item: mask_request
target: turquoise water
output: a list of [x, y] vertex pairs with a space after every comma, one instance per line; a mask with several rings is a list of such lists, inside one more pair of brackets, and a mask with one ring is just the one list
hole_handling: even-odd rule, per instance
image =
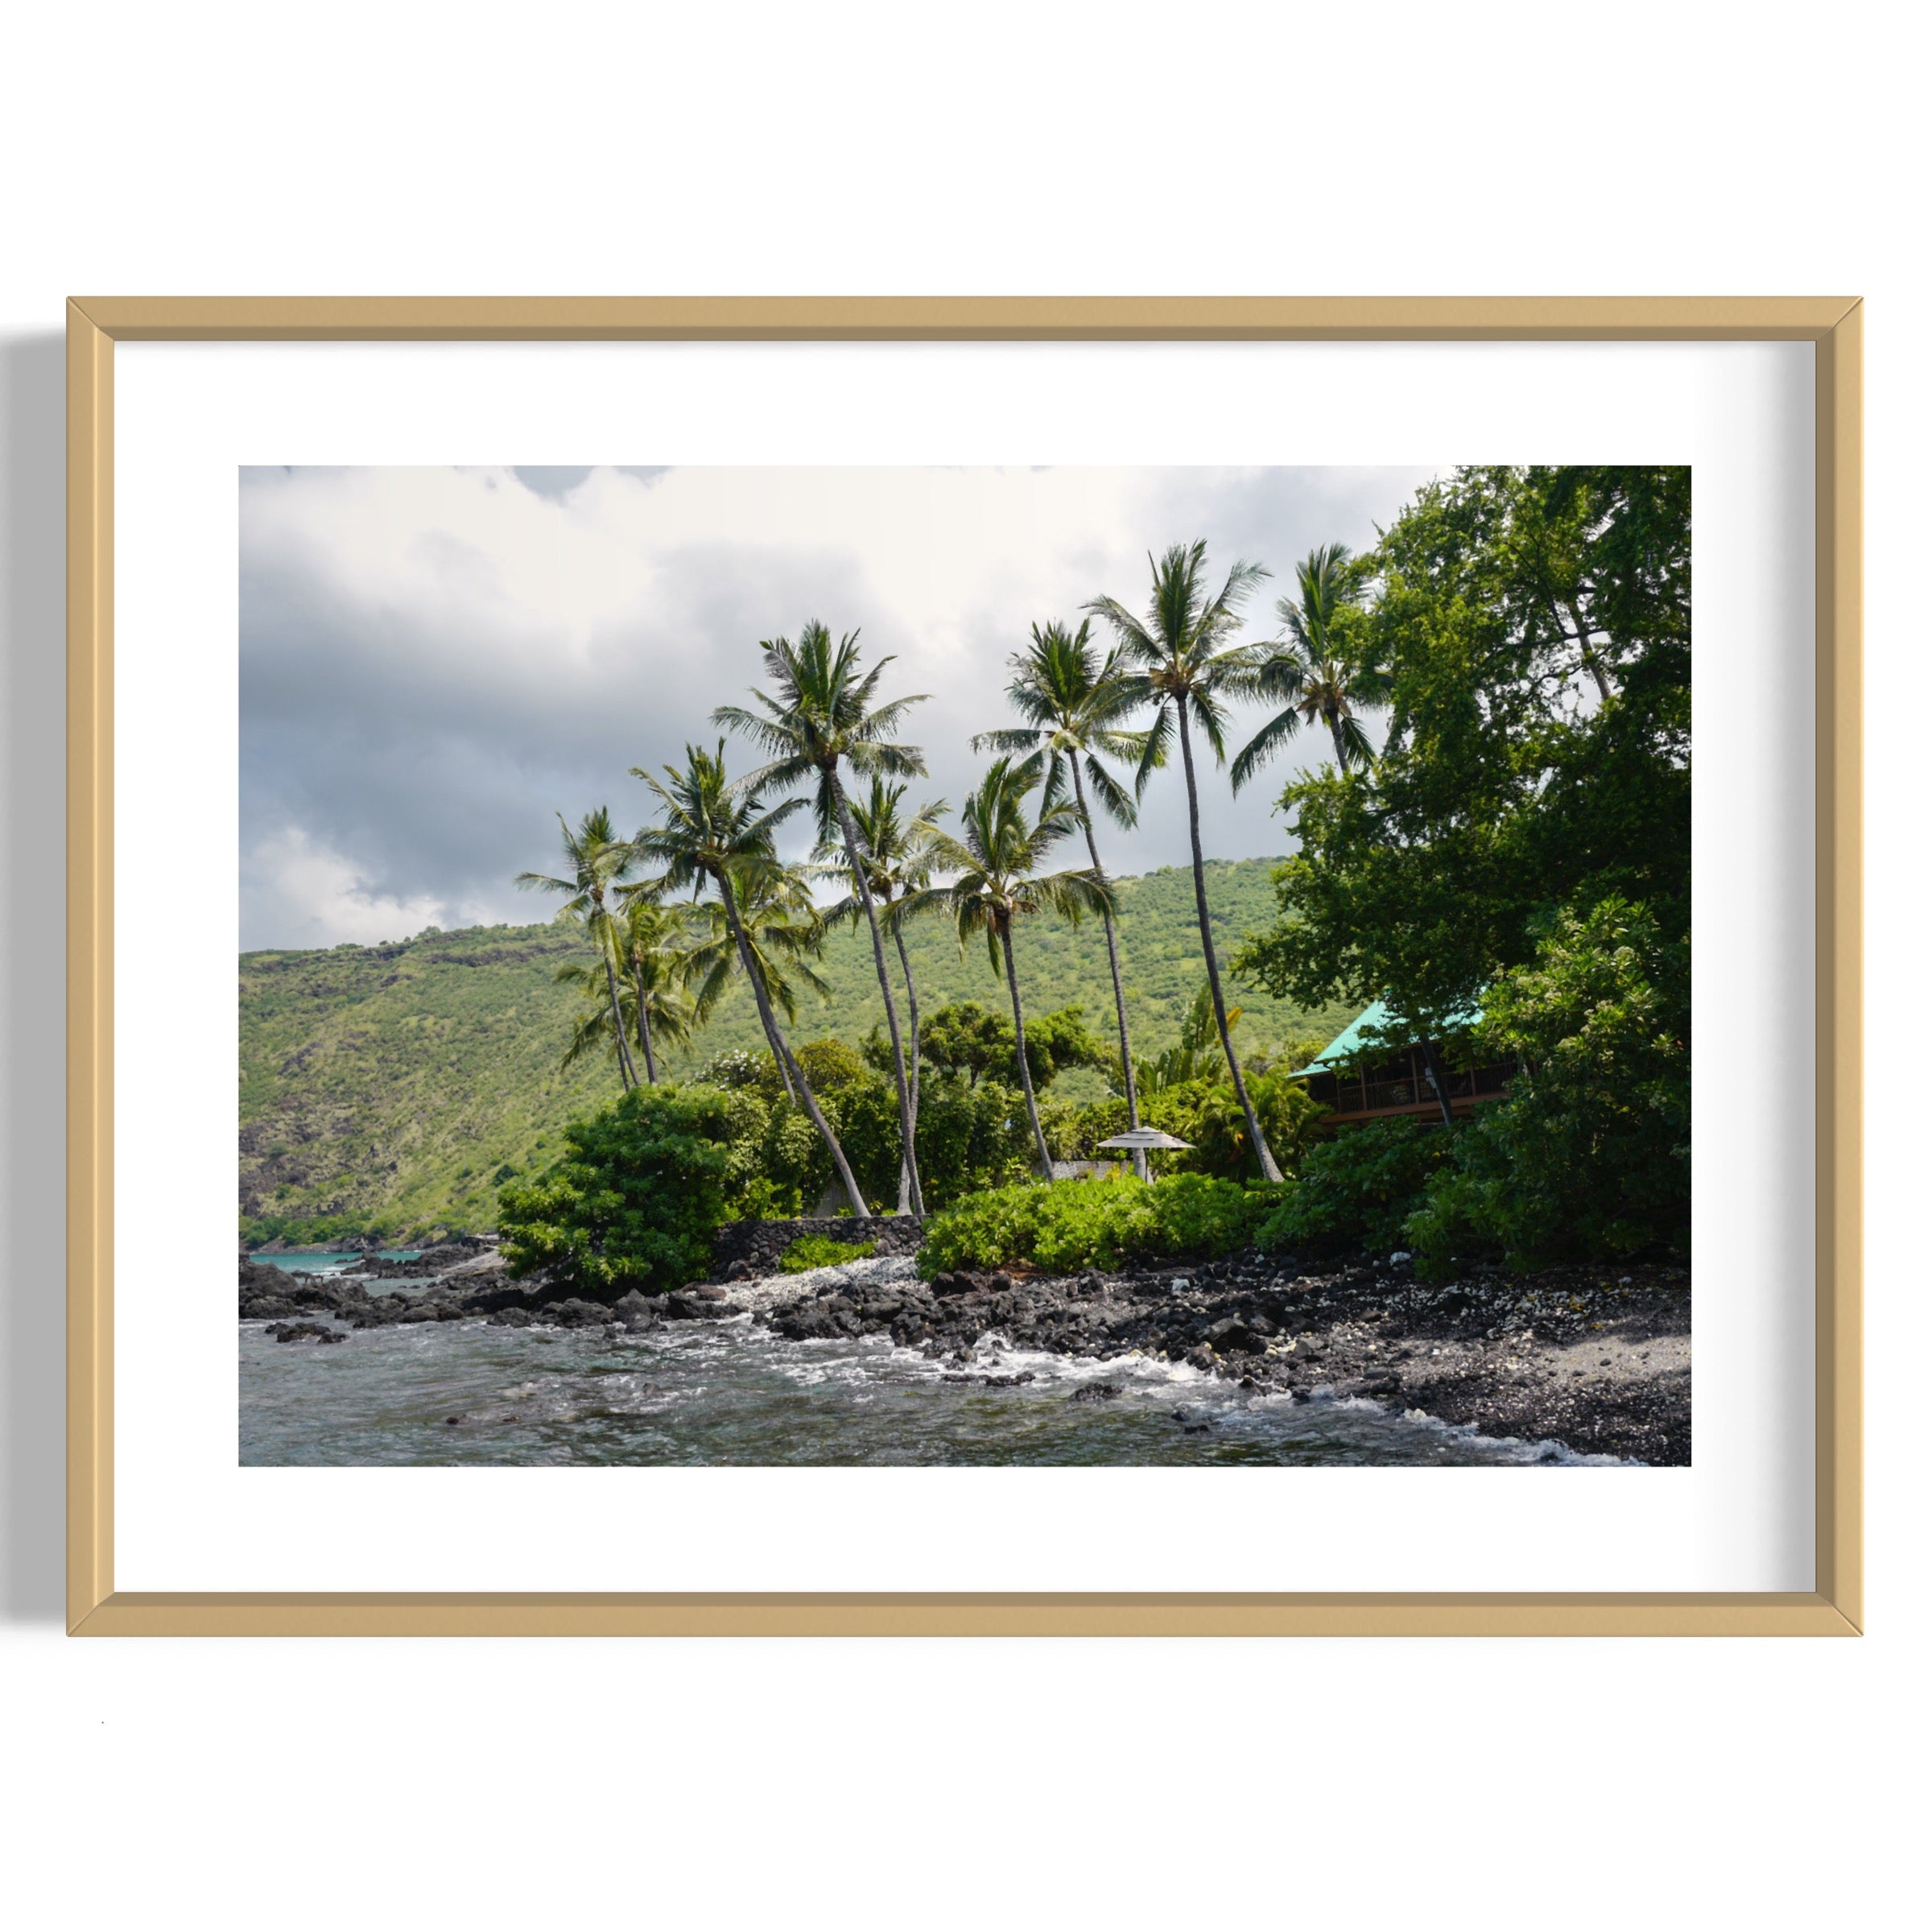
[[[259, 1264], [272, 1265], [291, 1273], [336, 1271], [355, 1267], [367, 1256], [360, 1254], [342, 1253], [295, 1253], [267, 1254], [258, 1253], [248, 1256]], [[383, 1250], [378, 1257], [392, 1261], [408, 1261], [418, 1258], [422, 1250]]]
[[[254, 1465], [1517, 1465], [1579, 1461], [1554, 1444], [1495, 1440], [1360, 1402], [1258, 1396], [1177, 1362], [1134, 1359], [1104, 1362], [1011, 1352], [991, 1336], [980, 1344], [976, 1373], [1037, 1376], [1021, 1387], [992, 1388], [944, 1378], [952, 1370], [881, 1337], [791, 1344], [741, 1316], [720, 1323], [674, 1323], [643, 1334], [494, 1328], [481, 1320], [352, 1332], [344, 1344], [277, 1343], [258, 1322], [240, 1327], [240, 1461]], [[1071, 1399], [1084, 1382], [1120, 1389], [1104, 1402]]]

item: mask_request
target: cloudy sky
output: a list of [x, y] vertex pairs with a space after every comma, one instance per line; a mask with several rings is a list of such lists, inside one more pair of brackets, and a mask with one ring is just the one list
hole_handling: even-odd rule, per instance
[[[1006, 723], [1007, 659], [1036, 622], [1077, 621], [1080, 605], [1100, 593], [1144, 608], [1150, 551], [1204, 536], [1216, 580], [1237, 556], [1274, 572], [1251, 603], [1248, 636], [1271, 636], [1294, 560], [1326, 540], [1365, 545], [1427, 476], [1414, 469], [246, 469], [241, 473], [241, 944], [250, 950], [400, 938], [427, 926], [538, 920], [551, 907], [513, 888], [518, 871], [555, 869], [556, 820], [607, 802], [627, 829], [647, 817], [649, 794], [628, 771], [677, 758], [687, 741], [715, 742], [708, 713], [757, 679], [759, 640], [820, 619], [836, 633], [859, 628], [868, 659], [893, 653], [886, 689], [930, 693], [906, 734], [925, 748], [931, 776], [911, 795], [960, 799], [976, 775], [969, 737]], [[1319, 762], [1323, 741], [1310, 738], [1236, 800], [1216, 776], [1203, 796], [1203, 837], [1210, 856], [1269, 856], [1286, 846], [1271, 802], [1302, 754]], [[1187, 858], [1179, 762], [1151, 782], [1136, 833], [1105, 832], [1108, 868], [1130, 874]], [[1266, 715], [1239, 712], [1232, 749]]]

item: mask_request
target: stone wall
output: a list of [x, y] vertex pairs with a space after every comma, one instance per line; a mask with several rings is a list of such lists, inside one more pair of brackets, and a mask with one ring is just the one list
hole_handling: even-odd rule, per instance
[[726, 1223], [715, 1236], [712, 1271], [712, 1279], [765, 1275], [777, 1271], [779, 1257], [796, 1239], [813, 1234], [848, 1244], [873, 1243], [879, 1255], [910, 1255], [916, 1252], [923, 1238], [923, 1223], [910, 1216], [859, 1219], [848, 1217], [742, 1221]]

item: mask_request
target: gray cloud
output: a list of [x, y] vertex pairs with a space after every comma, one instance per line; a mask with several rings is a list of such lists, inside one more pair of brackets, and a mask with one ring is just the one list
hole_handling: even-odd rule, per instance
[[[893, 652], [892, 688], [928, 692], [908, 734], [926, 747], [931, 778], [914, 794], [960, 799], [982, 767], [967, 740], [1005, 721], [1005, 660], [1034, 620], [1069, 619], [1096, 593], [1145, 603], [1148, 550], [1205, 536], [1216, 569], [1245, 556], [1288, 577], [1294, 560], [1323, 540], [1368, 543], [1425, 477], [1422, 470], [741, 472], [530, 469], [501, 472], [244, 471], [241, 590], [242, 944], [250, 948], [399, 936], [424, 924], [531, 920], [545, 913], [510, 883], [518, 870], [552, 869], [556, 819], [607, 802], [625, 826], [647, 816], [648, 793], [627, 772], [716, 737], [708, 716], [757, 679], [758, 639], [819, 617], [836, 630], [861, 629], [869, 655]], [[1294, 758], [1236, 800], [1216, 778], [1203, 796], [1203, 839], [1215, 856], [1269, 855], [1286, 845], [1272, 803]], [[1125, 873], [1187, 861], [1179, 771], [1156, 775], [1136, 833], [1107, 833], [1107, 862]], [[1256, 597], [1251, 634], [1270, 634], [1280, 583]]]

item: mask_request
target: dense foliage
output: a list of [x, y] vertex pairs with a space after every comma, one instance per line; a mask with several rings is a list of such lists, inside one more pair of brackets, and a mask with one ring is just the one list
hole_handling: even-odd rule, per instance
[[1047, 1185], [1018, 1185], [971, 1196], [939, 1215], [931, 1224], [917, 1263], [924, 1278], [954, 1268], [984, 1269], [1019, 1263], [1058, 1272], [1167, 1258], [1209, 1258], [1245, 1244], [1276, 1196], [1272, 1189], [1253, 1188], [1196, 1174], [1179, 1174], [1146, 1184], [1131, 1178], [1068, 1181]]
[[1410, 1037], [1434, 1032], [1446, 1015], [1473, 1006], [1501, 969], [1530, 961], [1539, 921], [1566, 903], [1582, 910], [1612, 895], [1649, 906], [1667, 936], [1688, 936], [1690, 853], [1690, 473], [1685, 469], [1575, 471], [1467, 469], [1421, 492], [1369, 560], [1381, 587], [1355, 632], [1362, 673], [1389, 713], [1386, 741], [1373, 762], [1319, 771], [1289, 784], [1280, 803], [1300, 848], [1274, 874], [1282, 920], [1240, 953], [1242, 969], [1277, 995], [1304, 1002], [1380, 996]]
[[[1386, 739], [1377, 756], [1298, 778], [1281, 796], [1298, 853], [1274, 873], [1281, 919], [1237, 954], [1238, 966], [1278, 998], [1307, 1003], [1381, 997], [1391, 1010], [1390, 1043], [1435, 1039], [1451, 1064], [1520, 1057], [1525, 1068], [1508, 1098], [1464, 1126], [1414, 1235], [1435, 1257], [1477, 1242], [1521, 1256], [1619, 1252], [1685, 1238], [1688, 1227], [1690, 715], [1690, 473], [1685, 469], [1468, 469], [1422, 490], [1360, 567], [1373, 592], [1339, 625], [1355, 691], [1388, 713]], [[1453, 1017], [1481, 1009], [1475, 1029]]]
[[714, 1234], [728, 1213], [732, 1114], [728, 1096], [715, 1088], [633, 1088], [604, 1112], [568, 1127], [564, 1155], [539, 1176], [504, 1185], [498, 1197], [502, 1251], [513, 1277], [545, 1267], [583, 1293], [609, 1300], [631, 1288], [660, 1293], [702, 1276], [708, 1265]]
[[[972, 1000], [948, 1002], [923, 1019], [919, 1035], [921, 1060], [973, 1085], [989, 1074], [1010, 1085], [1017, 1081], [1018, 1060], [1014, 1028], [1009, 1019]], [[1076, 1005], [1026, 1018], [1027, 1066], [1036, 1089], [1042, 1089], [1067, 1068], [1100, 1065], [1107, 1057], [1106, 1046], [1087, 1028], [1082, 1006]], [[883, 1072], [886, 1067], [876, 1027], [865, 1048], [866, 1059]]]
[[1449, 1135], [1426, 1121], [1397, 1118], [1364, 1122], [1310, 1149], [1278, 1205], [1259, 1229], [1257, 1242], [1265, 1250], [1300, 1250], [1321, 1255], [1342, 1250], [1385, 1253], [1408, 1246], [1407, 1223], [1451, 1145]]
[[1505, 1102], [1484, 1110], [1456, 1135], [1453, 1163], [1435, 1179], [1408, 1229], [1418, 1255], [1438, 1267], [1472, 1245], [1496, 1246], [1521, 1264], [1582, 1254], [1627, 1255], [1681, 1238], [1690, 1214], [1689, 942], [1663, 938], [1653, 915], [1612, 897], [1582, 916], [1566, 910], [1554, 916], [1531, 964], [1508, 972], [1485, 999], [1480, 1035], [1488, 1051], [1517, 1054], [1527, 1067]]
[[[832, 1183], [832, 1168], [822, 1142], [786, 1095], [770, 1053], [733, 1052], [712, 1059], [698, 1076], [729, 1091], [733, 1110], [733, 1213], [744, 1217], [798, 1217], [815, 1212]], [[1028, 1171], [1026, 1122], [1022, 1095], [1010, 1085], [989, 1078], [975, 1086], [927, 1071], [922, 1081], [917, 1142], [930, 1205], [935, 1209], [976, 1188], [1008, 1184]], [[868, 1204], [874, 1210], [891, 1211], [896, 1196], [901, 1139], [896, 1098], [889, 1080], [843, 1041], [823, 1039], [798, 1049], [798, 1059], [844, 1146]], [[1074, 1109], [1047, 1098], [1041, 1109], [1055, 1152], [1071, 1157]]]

